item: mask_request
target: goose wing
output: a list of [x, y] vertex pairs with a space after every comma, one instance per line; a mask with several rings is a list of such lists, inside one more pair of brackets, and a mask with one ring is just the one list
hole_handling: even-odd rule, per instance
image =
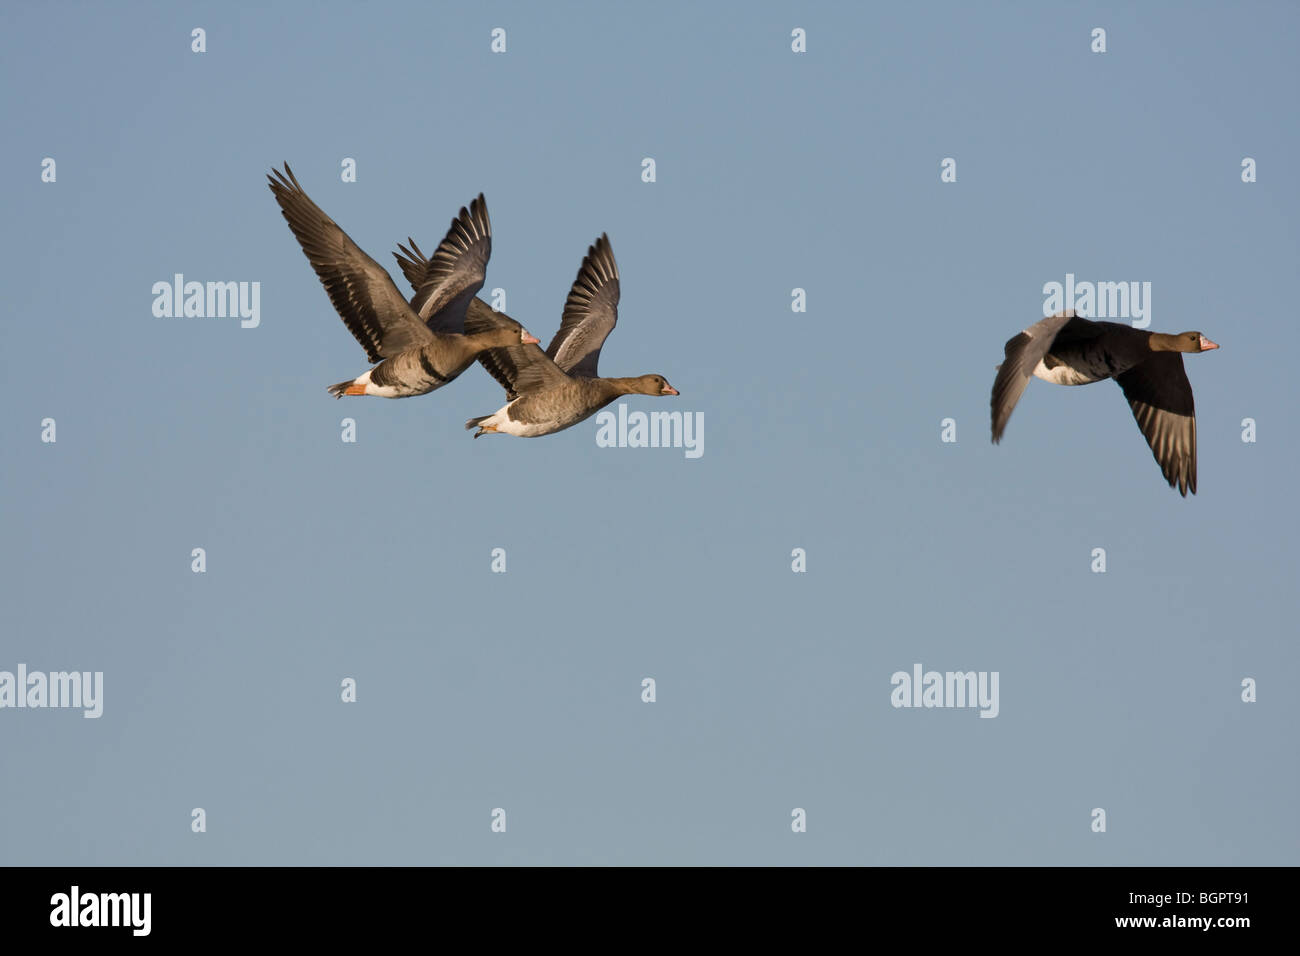
[[399, 244], [400, 253], [393, 254], [415, 293], [410, 303], [411, 308], [434, 332], [463, 332], [468, 303], [482, 288], [491, 251], [491, 227], [484, 197], [482, 193], [467, 207], [463, 207], [452, 221], [448, 232], [431, 257], [425, 257], [413, 239], [408, 238], [409, 248]]
[[1167, 481], [1185, 497], [1189, 491], [1196, 493], [1197, 473], [1196, 422], [1192, 389], [1186, 374], [1181, 352], [1156, 352], [1140, 364], [1115, 377], [1130, 405], [1135, 419]]
[[388, 272], [356, 245], [344, 231], [307, 196], [286, 163], [283, 172], [273, 169], [268, 178], [271, 190], [287, 222], [345, 324], [365, 350], [372, 363], [433, 340], [433, 335], [403, 298]]
[[607, 235], [603, 234], [588, 250], [565, 303], [560, 327], [545, 353], [562, 370], [576, 377], [596, 377], [599, 355], [604, 342], [616, 324], [620, 292], [619, 273]]
[[1005, 361], [999, 366], [991, 396], [992, 439], [995, 444], [1000, 441], [1008, 421], [1037, 365], [1047, 354], [1058, 337], [1088, 337], [1101, 333], [1097, 323], [1079, 317], [1071, 310], [1042, 319], [1005, 343]]

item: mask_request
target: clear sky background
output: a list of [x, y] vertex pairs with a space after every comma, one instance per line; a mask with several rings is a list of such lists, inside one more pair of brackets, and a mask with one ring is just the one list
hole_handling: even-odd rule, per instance
[[[22, 864], [1298, 864], [1296, 386], [1298, 8], [1291, 4], [419, 3], [399, 4], [5, 4], [1, 12], [3, 351], [0, 669], [104, 671], [104, 712], [0, 710], [0, 862]], [[547, 343], [587, 244], [608, 231], [623, 275], [620, 320], [600, 359], [604, 375], [665, 374], [681, 398], [630, 397], [630, 409], [702, 412], [705, 450], [597, 448], [595, 419], [545, 439], [471, 438], [462, 423], [502, 405], [502, 390], [478, 367], [429, 397], [333, 401], [324, 388], [367, 368], [265, 188], [265, 173], [287, 159], [310, 195], [397, 278], [390, 251], [409, 235], [431, 251], [458, 207], [485, 191], [495, 232], [487, 288], [505, 288], [508, 310]], [[989, 444], [988, 396], [1004, 341], [1042, 316], [1043, 284], [1066, 277], [1152, 282], [1152, 330], [1201, 330], [1223, 348], [1185, 361], [1199, 412], [1199, 495], [1169, 490], [1114, 384], [1071, 390], [1032, 381], [1000, 447]], [[891, 707], [891, 674], [924, 668], [1000, 672], [1000, 715]], [[153, 283], [186, 279], [261, 282], [261, 323], [153, 317]], [[940, 183], [942, 158], [957, 159], [958, 182]], [[1108, 53], [1090, 52], [1092, 28], [1106, 28]], [[508, 53], [490, 52], [492, 28], [507, 30]], [[790, 52], [792, 28], [807, 30], [807, 54]], [[192, 28], [207, 29], [207, 53], [190, 52]], [[357, 679], [358, 702], [339, 701], [344, 677]], [[42, 158], [57, 160], [57, 183], [40, 182]], [[344, 416], [357, 420], [357, 443], [339, 440]], [[807, 289], [807, 313], [791, 312], [792, 288]], [[357, 160], [358, 182], [339, 181], [344, 157]], [[1107, 549], [1107, 573], [1090, 572], [1094, 547]], [[657, 160], [657, 183], [641, 182], [642, 158]], [[194, 547], [207, 549], [207, 573], [191, 573]], [[496, 547], [507, 549], [507, 574], [489, 571]], [[807, 810], [807, 833], [790, 832], [794, 807]], [[1246, 156], [1258, 161], [1258, 183], [1240, 181]], [[791, 572], [793, 548], [807, 549], [807, 573]], [[657, 680], [657, 703], [640, 701], [644, 677]], [[207, 833], [190, 832], [194, 807], [207, 811]], [[57, 420], [57, 443], [40, 442], [45, 417]], [[1258, 680], [1258, 703], [1241, 702], [1246, 677]], [[495, 807], [507, 810], [507, 833], [490, 832]]]

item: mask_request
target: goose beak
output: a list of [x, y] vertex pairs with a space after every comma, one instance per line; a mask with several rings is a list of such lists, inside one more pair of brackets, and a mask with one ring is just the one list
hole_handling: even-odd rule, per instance
[[1219, 348], [1219, 345], [1210, 340], [1203, 335], [1200, 335], [1200, 347], [1201, 351], [1213, 350]]
[[670, 385], [665, 383], [661, 394], [666, 395], [671, 395], [676, 396], [680, 394], [677, 390]]
[[529, 333], [525, 330], [522, 334], [521, 339], [521, 344], [538, 344], [540, 340]]

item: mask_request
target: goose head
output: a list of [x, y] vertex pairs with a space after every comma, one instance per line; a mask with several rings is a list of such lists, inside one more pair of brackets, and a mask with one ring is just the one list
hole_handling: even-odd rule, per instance
[[655, 374], [649, 374], [626, 380], [626, 391], [630, 394], [642, 394], [660, 396], [671, 395], [676, 396], [680, 393], [669, 384], [663, 376]]
[[1198, 353], [1219, 348], [1218, 344], [1212, 341], [1198, 331], [1190, 331], [1175, 335], [1152, 334], [1150, 345], [1153, 351], [1172, 351], [1190, 353]]
[[496, 327], [480, 335], [489, 347], [506, 347], [540, 343], [538, 339], [533, 336], [517, 321], [501, 316]]

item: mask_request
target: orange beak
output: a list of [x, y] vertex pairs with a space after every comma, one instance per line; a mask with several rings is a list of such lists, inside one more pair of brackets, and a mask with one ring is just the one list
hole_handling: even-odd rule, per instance
[[1203, 335], [1200, 336], [1200, 347], [1201, 351], [1213, 350], [1219, 348], [1219, 345], [1210, 340]]
[[529, 333], [525, 330], [522, 335], [521, 340], [521, 344], [538, 344], [540, 340]]
[[665, 384], [662, 394], [675, 396], [680, 394], [677, 390], [670, 385]]

